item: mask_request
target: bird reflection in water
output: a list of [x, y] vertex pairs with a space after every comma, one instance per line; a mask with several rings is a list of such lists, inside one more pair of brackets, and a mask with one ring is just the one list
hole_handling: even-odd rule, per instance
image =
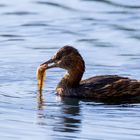
[[55, 129], [54, 127], [54, 131], [61, 132], [76, 132], [81, 130], [79, 130], [81, 122], [80, 113], [79, 100], [75, 98], [61, 97], [60, 97], [62, 105], [61, 110], [62, 117], [59, 123], [59, 125], [56, 125]]
[[44, 103], [44, 99], [43, 96], [42, 91], [38, 91], [37, 98], [38, 106], [38, 110], [43, 110]]
[[44, 100], [43, 96], [42, 91], [38, 91], [37, 98], [37, 118], [36, 123], [39, 125], [46, 125], [46, 121], [45, 123], [46, 118], [44, 110]]
[[[60, 100], [62, 104], [60, 106], [60, 111], [58, 108], [58, 113], [56, 112], [50, 112], [46, 113], [47, 110], [44, 109], [44, 106], [46, 106], [44, 102], [44, 100], [42, 92], [38, 92], [37, 101], [38, 105], [37, 122], [38, 125], [47, 125], [47, 116], [49, 120], [51, 115], [52, 119], [52, 124], [50, 125], [54, 126], [53, 129], [53, 131], [62, 132], [76, 132], [80, 131], [80, 127], [81, 121], [80, 114], [79, 99], [64, 97], [59, 97], [59, 101]], [[53, 119], [54, 117], [55, 119], [54, 121]], [[60, 114], [62, 115], [59, 115]]]

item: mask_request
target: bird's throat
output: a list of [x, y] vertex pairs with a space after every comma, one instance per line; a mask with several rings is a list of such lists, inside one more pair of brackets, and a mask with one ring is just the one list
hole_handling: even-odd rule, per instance
[[74, 88], [78, 86], [79, 86], [79, 84], [83, 75], [84, 71], [80, 70], [82, 71], [72, 70], [70, 71], [68, 71], [61, 80], [58, 85], [56, 89], [58, 93], [61, 92], [60, 94], [65, 91], [69, 89]]

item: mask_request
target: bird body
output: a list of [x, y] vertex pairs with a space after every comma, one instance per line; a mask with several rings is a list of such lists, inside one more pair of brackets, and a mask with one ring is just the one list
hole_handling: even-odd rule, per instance
[[[55, 67], [59, 67], [64, 69], [68, 71], [67, 72], [59, 83], [56, 89], [58, 95], [79, 98], [85, 98], [92, 99], [100, 101], [129, 101], [138, 99], [140, 103], [140, 82], [139, 80], [131, 79], [128, 78], [115, 75], [105, 75], [92, 77], [88, 79], [84, 80], [81, 80], [84, 72], [85, 70], [85, 64], [83, 59], [78, 50], [71, 46], [65, 46], [58, 50], [58, 51], [50, 60], [42, 64], [44, 65], [44, 64], [48, 65], [47, 69]], [[51, 65], [49, 67], [49, 64], [53, 64]]]

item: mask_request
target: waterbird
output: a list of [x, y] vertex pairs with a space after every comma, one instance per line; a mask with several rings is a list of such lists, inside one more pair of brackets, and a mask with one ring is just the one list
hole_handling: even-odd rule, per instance
[[130, 101], [135, 102], [140, 102], [140, 80], [131, 79], [127, 77], [124, 77], [116, 75], [106, 75], [96, 76], [89, 78], [85, 80], [81, 80], [83, 75], [85, 71], [85, 63], [82, 56], [81, 55], [77, 49], [72, 46], [68, 45], [65, 46], [59, 49], [53, 57], [47, 61], [41, 64], [42, 65], [48, 65], [44, 68], [48, 69], [55, 68], [57, 67], [66, 70], [66, 73], [57, 86], [56, 89], [57, 94], [63, 97], [67, 96], [67, 97], [91, 99], [96, 101], [109, 102], [121, 101], [128, 102]]

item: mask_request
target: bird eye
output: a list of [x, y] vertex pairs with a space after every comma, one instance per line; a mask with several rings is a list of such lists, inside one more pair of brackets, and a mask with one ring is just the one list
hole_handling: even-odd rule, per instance
[[59, 55], [57, 55], [56, 58], [56, 60], [60, 60], [62, 57]]
[[62, 51], [61, 53], [57, 53], [56, 56], [56, 60], [61, 60], [64, 55], [64, 53]]

